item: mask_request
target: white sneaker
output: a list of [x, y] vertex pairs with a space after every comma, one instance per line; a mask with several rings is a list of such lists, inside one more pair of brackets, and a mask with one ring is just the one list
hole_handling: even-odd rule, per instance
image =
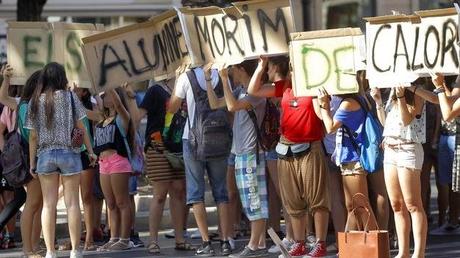
[[54, 253], [48, 252], [47, 251], [45, 258], [57, 258], [57, 256], [55, 252]]
[[70, 253], [70, 258], [82, 258], [83, 256], [81, 251], [79, 250], [72, 250]]
[[[287, 239], [288, 238], [283, 238], [282, 243], [287, 250], [290, 250], [291, 246], [295, 243], [294, 242]], [[274, 245], [268, 249], [268, 252], [272, 254], [282, 253], [279, 247], [276, 244]]]

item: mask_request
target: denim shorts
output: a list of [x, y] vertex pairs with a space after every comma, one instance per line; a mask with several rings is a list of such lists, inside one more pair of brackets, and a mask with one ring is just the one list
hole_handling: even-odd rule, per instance
[[217, 204], [228, 202], [228, 194], [226, 184], [227, 162], [227, 157], [219, 160], [207, 161], [199, 161], [194, 159], [189, 141], [184, 139], [183, 142], [183, 154], [185, 166], [186, 182], [186, 193], [187, 205], [204, 202], [205, 190], [205, 170], [207, 173], [208, 177], [214, 199]]
[[38, 157], [36, 172], [40, 175], [45, 175], [57, 173], [64, 176], [68, 176], [81, 173], [82, 169], [82, 164], [81, 157], [80, 153], [76, 153], [71, 150], [61, 149], [57, 149], [53, 150], [48, 150], [41, 153]]
[[137, 193], [137, 187], [138, 185], [137, 178], [138, 180], [137, 176], [133, 175], [131, 177], [130, 175], [129, 182], [129, 195], [136, 195]]

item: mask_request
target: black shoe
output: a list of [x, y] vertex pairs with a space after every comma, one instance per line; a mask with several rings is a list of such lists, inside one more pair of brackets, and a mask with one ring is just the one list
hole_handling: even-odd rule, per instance
[[205, 242], [203, 242], [201, 246], [197, 249], [195, 254], [196, 256], [207, 257], [214, 256], [215, 254], [215, 253], [211, 245], [211, 242], [209, 241]]
[[222, 241], [221, 244], [221, 255], [223, 256], [227, 256], [231, 254], [232, 253], [232, 249], [230, 244], [229, 241]]
[[131, 235], [130, 240], [133, 244], [134, 249], [135, 248], [144, 247], [144, 243], [142, 241], [139, 237], [139, 234], [137, 233]]

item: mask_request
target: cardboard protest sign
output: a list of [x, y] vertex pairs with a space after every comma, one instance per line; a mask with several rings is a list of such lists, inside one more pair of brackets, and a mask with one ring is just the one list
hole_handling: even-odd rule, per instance
[[316, 96], [319, 88], [324, 87], [329, 94], [338, 94], [357, 93], [359, 88], [355, 76], [357, 70], [364, 69], [363, 60], [364, 56], [361, 52], [364, 44], [364, 36], [359, 28], [346, 28], [344, 29], [338, 29], [295, 33], [291, 33], [290, 58], [293, 68], [293, 82], [294, 94], [297, 96]]
[[56, 60], [53, 52], [54, 43], [52, 27], [51, 23], [43, 22], [8, 22], [7, 39], [7, 55], [8, 63], [14, 68], [14, 75], [11, 79], [11, 84], [23, 85], [31, 74], [37, 70], [41, 69], [45, 65], [50, 62]]
[[63, 64], [66, 69], [67, 76], [70, 83], [75, 82], [81, 87], [87, 88], [91, 86], [81, 51], [81, 38], [98, 32], [103, 30], [103, 26], [90, 24], [66, 23], [26, 22], [9, 22], [7, 38], [8, 44], [8, 63], [14, 68], [14, 76], [12, 79], [12, 84], [23, 85], [31, 74], [48, 63], [54, 61]]
[[257, 0], [251, 1], [236, 2], [232, 4], [241, 12], [241, 17], [239, 20], [239, 28], [243, 37], [244, 47], [244, 54], [246, 59], [253, 59], [263, 55], [271, 55], [288, 54], [289, 50], [290, 33], [294, 32], [294, 24], [289, 0]]
[[366, 28], [367, 46], [367, 74], [371, 87], [392, 87], [412, 82], [420, 76], [427, 76], [431, 73], [436, 72], [447, 74], [458, 74], [459, 68], [459, 54], [457, 26], [459, 22], [454, 8], [416, 12], [416, 15], [403, 15], [366, 18], [367, 22]]
[[276, 55], [288, 53], [289, 33], [293, 32], [293, 21], [290, 7], [289, 0], [280, 0], [276, 1], [264, 0], [257, 0], [253, 1], [237, 2], [231, 7], [222, 9], [217, 7], [197, 8], [179, 8], [179, 14], [184, 32], [186, 36], [186, 40], [190, 54], [192, 66], [198, 66], [213, 63], [217, 66], [223, 66], [232, 64], [236, 64], [248, 59], [254, 59], [261, 55]]
[[99, 92], [120, 86], [124, 82], [133, 82], [151, 79], [161, 80], [173, 76], [175, 71], [179, 66], [188, 63], [188, 51], [185, 45], [181, 28], [178, 18], [175, 11], [168, 11], [149, 21], [120, 28], [88, 37], [83, 38], [83, 51], [85, 59], [95, 90]]
[[242, 44], [243, 41], [239, 27], [238, 19], [233, 15], [224, 13], [223, 9], [216, 7], [208, 7], [204, 8], [179, 8], [181, 22], [186, 36], [186, 40], [190, 54], [191, 61], [193, 66], [198, 66], [213, 63], [220, 66], [234, 64], [244, 61], [244, 47]]

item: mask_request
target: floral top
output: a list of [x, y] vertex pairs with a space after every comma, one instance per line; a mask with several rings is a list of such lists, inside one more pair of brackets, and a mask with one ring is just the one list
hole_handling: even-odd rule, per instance
[[[387, 138], [388, 137], [395, 139], [400, 140], [407, 142], [413, 142], [422, 144], [426, 142], [426, 105], [424, 104], [422, 112], [420, 116], [412, 120], [412, 122], [407, 126], [403, 126], [402, 118], [401, 118], [398, 106], [394, 101], [390, 101], [386, 108], [387, 114], [386, 120], [384, 128], [383, 136]], [[387, 143], [388, 141], [386, 138], [385, 140]]]
[[[31, 106], [28, 107], [28, 113], [25, 125], [25, 128], [36, 130], [38, 139], [38, 147], [37, 156], [45, 151], [57, 149], [61, 149], [72, 150], [77, 153], [81, 152], [80, 148], [75, 148], [71, 147], [71, 134], [75, 125], [73, 116], [70, 91], [59, 90], [54, 93], [54, 118], [50, 129], [47, 128], [46, 123], [46, 119], [47, 115], [45, 109], [45, 94], [41, 94], [39, 103], [38, 114], [33, 120], [31, 116]], [[86, 111], [76, 95], [72, 91], [75, 107], [75, 112], [76, 116], [75, 120], [81, 120], [86, 117]]]

